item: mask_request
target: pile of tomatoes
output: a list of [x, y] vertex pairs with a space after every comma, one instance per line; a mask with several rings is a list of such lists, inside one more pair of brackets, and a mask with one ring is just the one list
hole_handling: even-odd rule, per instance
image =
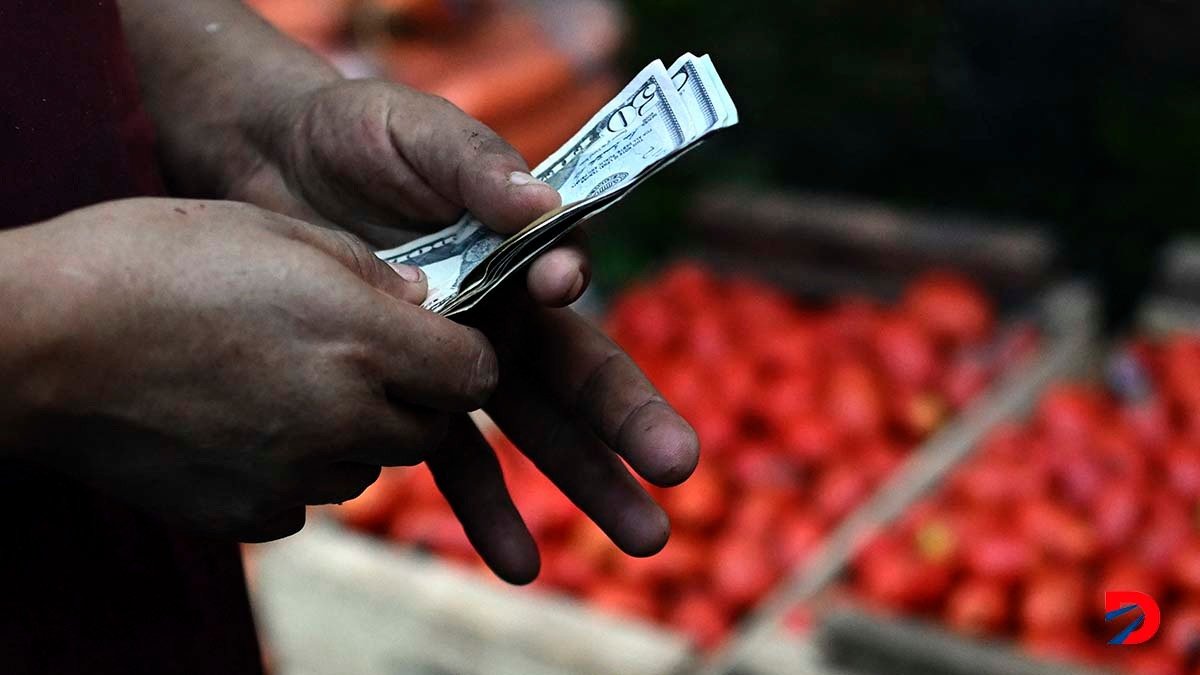
[[[1038, 656], [1110, 665], [1121, 663], [1132, 672], [1159, 675], [1194, 673], [1200, 665], [1200, 335], [1178, 335], [1156, 342], [1134, 341], [1110, 359], [1108, 385], [1071, 383], [1054, 386], [1043, 396], [1029, 422], [996, 428], [937, 495], [913, 507], [897, 527], [873, 540], [856, 559], [850, 581], [854, 596], [884, 610], [934, 617], [955, 630], [973, 636], [1009, 636]], [[1123, 626], [1104, 623], [1104, 592], [1136, 590], [1155, 598], [1163, 611], [1160, 634], [1145, 644], [1118, 648], [1105, 645]]]
[[[975, 285], [959, 277], [936, 273], [915, 281], [893, 305], [853, 296], [819, 304], [802, 304], [771, 287], [743, 278], [720, 278], [697, 265], [683, 262], [616, 298], [605, 328], [638, 362], [671, 403], [695, 426], [702, 442], [702, 460], [692, 479], [671, 490], [647, 487], [672, 518], [672, 537], [663, 552], [646, 560], [625, 557], [496, 432], [491, 435], [515, 501], [542, 549], [542, 576], [533, 586], [577, 596], [604, 610], [663, 623], [690, 636], [700, 647], [711, 648], [724, 640], [732, 625], [790, 570], [803, 563], [835, 525], [879, 486], [911, 449], [947, 417], [980, 393], [994, 376], [1036, 348], [1037, 334], [1030, 326], [996, 332], [995, 308]], [[346, 521], [478, 566], [464, 535], [423, 468], [390, 471], [360, 499], [348, 503], [340, 510]]]

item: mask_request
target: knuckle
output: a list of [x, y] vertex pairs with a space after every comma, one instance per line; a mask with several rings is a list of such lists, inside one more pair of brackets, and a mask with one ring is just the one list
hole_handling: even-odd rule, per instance
[[498, 359], [491, 345], [481, 333], [470, 328], [470, 334], [464, 354], [464, 374], [461, 379], [462, 395], [479, 408], [490, 398], [498, 383], [499, 377]]
[[443, 442], [448, 433], [449, 425], [449, 416], [442, 414], [428, 414], [418, 421], [413, 441], [414, 449], [423, 457]]
[[373, 273], [377, 269], [375, 263], [379, 262], [368, 245], [356, 236], [346, 231], [336, 230], [331, 233], [338, 247], [343, 253], [347, 261], [357, 270], [365, 275]]

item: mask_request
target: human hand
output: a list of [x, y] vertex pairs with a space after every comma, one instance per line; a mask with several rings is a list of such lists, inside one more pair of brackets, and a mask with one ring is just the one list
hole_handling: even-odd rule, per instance
[[[393, 246], [449, 224], [466, 209], [497, 232], [514, 233], [561, 203], [554, 188], [533, 179], [522, 156], [492, 131], [446, 101], [396, 84], [371, 81], [339, 81], [296, 95], [262, 118], [249, 132], [261, 140], [253, 146], [262, 149], [254, 161], [242, 162], [254, 168], [231, 181], [228, 196], [309, 221], [343, 227], [381, 245]], [[529, 293], [542, 304], [561, 307], [577, 299], [587, 285], [589, 268], [579, 235], [545, 254], [532, 264], [527, 275]]]
[[[653, 555], [665, 545], [670, 531], [667, 516], [631, 474], [625, 463], [648, 482], [662, 487], [680, 484], [692, 473], [698, 461], [699, 445], [693, 429], [666, 403], [625, 352], [571, 309], [546, 309], [514, 293], [511, 302], [491, 304], [476, 319], [495, 346], [501, 362], [501, 383], [484, 409], [517, 447], [627, 554], [637, 556]], [[473, 545], [497, 576], [514, 583], [525, 583], [537, 577], [540, 563], [536, 546], [507, 492], [495, 455], [468, 419], [454, 420], [447, 442], [427, 460], [436, 482], [450, 504]]]
[[[484, 310], [476, 320], [503, 358], [499, 388], [485, 409], [522, 450], [629, 555], [655, 554], [666, 542], [670, 527], [665, 515], [622, 464], [622, 457], [645, 479], [660, 486], [681, 483], [695, 467], [699, 448], [694, 432], [661, 398], [625, 353], [570, 310], [551, 311], [537, 305], [561, 306], [575, 300], [587, 284], [587, 262], [581, 234], [535, 261], [527, 274], [527, 295], [518, 292]], [[325, 88], [295, 104], [285, 141], [277, 141], [278, 169], [261, 171], [239, 196], [311, 220], [359, 228], [397, 223], [451, 222], [465, 207], [497, 231], [516, 231], [559, 203], [557, 192], [542, 183], [514, 184], [511, 175], [528, 169], [518, 154], [488, 129], [441, 100], [391, 84], [345, 83]], [[453, 419], [447, 442], [427, 460], [436, 480], [480, 554], [500, 577], [519, 584], [534, 579], [539, 569], [537, 549], [506, 491], [495, 456], [467, 417]]]
[[477, 409], [489, 396], [497, 380], [496, 357], [487, 340], [478, 332], [418, 308], [426, 290], [420, 275], [405, 279], [349, 234], [327, 230], [242, 204], [161, 199], [138, 199], [99, 205], [0, 235], [0, 289], [32, 298], [7, 325], [0, 354], [26, 357], [0, 360], [12, 399], [0, 408], [7, 434], [0, 434], [0, 446], [29, 448], [28, 459], [51, 466], [174, 522], [247, 540], [267, 540], [293, 533], [304, 524], [304, 505], [340, 502], [354, 497], [376, 478], [380, 466], [418, 463], [443, 440], [449, 414]]

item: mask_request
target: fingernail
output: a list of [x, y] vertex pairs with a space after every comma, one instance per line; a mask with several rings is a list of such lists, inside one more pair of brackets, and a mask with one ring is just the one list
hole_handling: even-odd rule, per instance
[[512, 185], [519, 186], [525, 186], [537, 184], [546, 185], [544, 182], [537, 179], [529, 173], [516, 171], [518, 172], [512, 172], [509, 176], [509, 181]]
[[414, 283], [420, 282], [423, 278], [424, 274], [420, 268], [415, 266], [395, 263], [389, 263], [391, 267], [395, 270], [400, 277], [409, 282]]
[[581, 273], [576, 275], [575, 280], [574, 280], [568, 293], [568, 302], [573, 302], [579, 298], [582, 293], [585, 281], [584, 280], [584, 275]]

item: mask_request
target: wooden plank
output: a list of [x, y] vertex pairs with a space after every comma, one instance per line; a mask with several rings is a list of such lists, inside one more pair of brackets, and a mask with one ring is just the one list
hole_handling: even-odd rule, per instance
[[458, 569], [391, 544], [346, 530], [332, 522], [317, 520], [291, 538], [260, 547], [255, 553], [257, 574], [253, 592], [258, 619], [280, 675], [380, 675], [446, 673], [457, 675], [531, 675], [592, 674], [669, 675], [685, 669], [693, 657], [686, 639], [650, 625], [603, 615], [567, 599], [513, 589], [469, 570]]
[[736, 187], [718, 187], [699, 194], [685, 219], [693, 234], [692, 239], [711, 249], [765, 256], [764, 267], [773, 259], [809, 260], [865, 271], [873, 267], [880, 273], [905, 276], [934, 267], [948, 267], [964, 271], [999, 293], [1007, 289], [1036, 289], [1050, 282], [1056, 260], [1056, 246], [1037, 224], [1022, 221], [996, 222], [961, 214], [925, 212], [904, 209], [866, 200], [793, 192], [772, 192]]

